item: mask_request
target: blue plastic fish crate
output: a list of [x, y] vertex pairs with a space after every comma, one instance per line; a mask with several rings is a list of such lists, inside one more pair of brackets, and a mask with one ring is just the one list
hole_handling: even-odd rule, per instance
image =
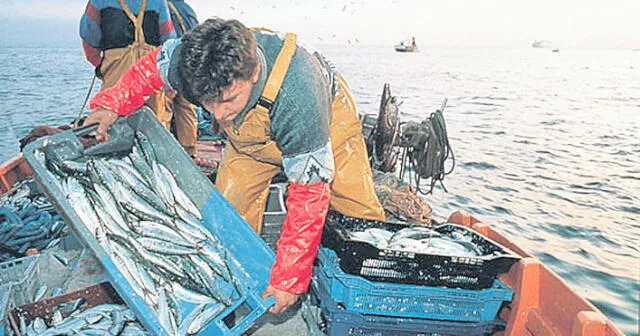
[[12, 291], [10, 299], [15, 305], [19, 305], [31, 302], [39, 285], [39, 272], [38, 263], [39, 255], [34, 255], [8, 261], [0, 264], [0, 284], [12, 284]]
[[4, 329], [7, 325], [7, 313], [10, 305], [13, 305], [10, 299], [12, 287], [11, 282], [6, 284], [0, 284], [0, 336], [4, 335]]
[[364, 314], [414, 318], [421, 318], [454, 321], [489, 321], [494, 320], [503, 303], [512, 300], [513, 291], [500, 281], [496, 280], [491, 288], [479, 290], [474, 290], [408, 285], [370, 281], [362, 277], [347, 274], [340, 269], [338, 260], [334, 251], [326, 248], [321, 248], [318, 254], [318, 266], [314, 268], [314, 280], [318, 282], [319, 286], [326, 289], [334, 300], [349, 310]]
[[474, 336], [488, 335], [498, 330], [504, 329], [505, 323], [499, 320], [472, 322], [464, 322], [394, 317], [362, 314], [351, 310], [345, 309], [328, 294], [315, 280], [311, 288], [303, 315], [312, 336], [321, 335], [325, 333], [331, 336], [356, 335], [369, 336]]
[[[243, 283], [243, 295], [198, 333], [198, 335], [239, 335], [253, 324], [274, 302], [273, 298], [262, 300], [261, 295], [267, 285], [271, 267], [275, 260], [275, 254], [250, 227], [214, 187], [212, 183], [203, 175], [174, 137], [163, 128], [151, 110], [145, 107], [126, 118], [121, 118], [111, 128], [112, 139], [95, 147], [123, 150], [120, 145], [127, 142], [127, 133], [130, 138], [127, 151], [132, 147], [133, 135], [137, 130], [145, 134], [153, 146], [158, 162], [166, 166], [174, 174], [178, 184], [201, 211], [204, 227], [217, 237], [231, 255], [241, 266], [230, 264], [230, 272]], [[103, 266], [108, 277], [116, 290], [133, 311], [146, 329], [155, 335], [169, 335], [168, 331], [163, 328], [157, 315], [150, 305], [135, 293], [133, 288], [109, 256], [97, 242], [93, 233], [88, 231], [69, 203], [53, 177], [39, 158], [39, 152], [45, 150], [62, 157], [75, 153], [84, 153], [85, 149], [74, 131], [66, 131], [30, 143], [24, 150], [25, 159], [34, 171], [35, 178], [58, 211], [83, 243], [93, 251]], [[185, 316], [194, 309], [195, 305], [180, 302], [181, 313]]]

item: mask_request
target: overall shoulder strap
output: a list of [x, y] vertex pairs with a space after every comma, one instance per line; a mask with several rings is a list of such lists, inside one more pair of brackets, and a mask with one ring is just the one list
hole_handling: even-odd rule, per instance
[[297, 47], [297, 36], [292, 33], [287, 33], [285, 37], [284, 43], [277, 57], [266, 82], [265, 87], [257, 103], [256, 108], [268, 112], [270, 111], [278, 95], [285, 77], [289, 69], [290, 64]]
[[184, 23], [183, 19], [179, 12], [175, 6], [171, 1], [168, 1], [167, 3], [170, 9], [176, 17], [180, 26], [182, 30], [183, 34], [187, 32], [186, 27]]

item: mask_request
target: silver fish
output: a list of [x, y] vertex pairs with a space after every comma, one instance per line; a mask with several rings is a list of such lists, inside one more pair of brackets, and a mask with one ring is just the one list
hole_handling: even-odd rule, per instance
[[163, 173], [158, 163], [154, 161], [151, 163], [151, 167], [154, 174], [154, 179], [156, 183], [156, 190], [161, 198], [165, 203], [169, 207], [173, 209], [176, 203], [174, 195], [171, 190], [169, 183], [166, 177]]
[[190, 334], [188, 332], [191, 325], [196, 318], [201, 315], [201, 314], [205, 309], [207, 305], [207, 303], [201, 303], [189, 313], [181, 323], [178, 329], [178, 335], [181, 336], [186, 336]]
[[440, 237], [441, 235], [440, 233], [425, 227], [411, 227], [409, 228], [405, 228], [398, 231], [394, 233], [392, 237], [388, 239], [389, 244], [393, 244], [396, 240], [397, 241], [404, 239], [410, 239], [419, 240], [429, 238]]
[[110, 191], [106, 189], [103, 185], [99, 183], [95, 183], [93, 187], [97, 194], [99, 198], [101, 204], [113, 220], [122, 230], [126, 230], [131, 228], [121, 212], [118, 202]]
[[139, 179], [133, 174], [132, 174], [126, 169], [115, 169], [111, 169], [115, 177], [121, 184], [132, 192], [138, 195], [152, 206], [157, 209], [165, 213], [169, 213], [169, 210], [161, 198], [157, 196], [155, 192], [148, 187], [145, 182]]
[[208, 307], [193, 320], [188, 327], [187, 332], [190, 335], [196, 334], [199, 332], [207, 325], [218, 315], [226, 308], [224, 305], [215, 305]]
[[140, 151], [138, 147], [134, 146], [128, 158], [129, 158], [133, 166], [144, 178], [147, 183], [150, 187], [154, 188], [155, 184], [155, 178], [152, 170], [150, 165], [146, 161]]
[[137, 170], [133, 164], [132, 160], [128, 157], [125, 157], [117, 159], [112, 159], [108, 161], [112, 166], [112, 168], [117, 169], [122, 169], [127, 171], [127, 174], [133, 175], [136, 179], [142, 181], [148, 187], [150, 186], [148, 182], [144, 176]]
[[45, 295], [48, 289], [49, 288], [45, 285], [44, 285], [39, 288], [34, 296], [33, 301], [33, 302], [37, 302], [41, 300]]
[[74, 161], [70, 160], [67, 160], [60, 162], [59, 167], [64, 171], [70, 174], [75, 174], [86, 175], [87, 173], [87, 164], [86, 162]]
[[170, 187], [171, 192], [174, 196], [176, 202], [186, 210], [188, 211], [199, 220], [203, 219], [202, 218], [201, 213], [197, 207], [189, 198], [184, 192], [178, 185], [172, 173], [162, 164], [158, 164], [158, 167], [168, 183]]
[[159, 220], [169, 225], [173, 225], [173, 219], [153, 207], [138, 195], [134, 193], [128, 192], [123, 190], [121, 195], [120, 204], [128, 211], [132, 213], [141, 218], [144, 218], [148, 220]]
[[205, 304], [217, 302], [214, 298], [207, 296], [201, 294], [191, 290], [185, 288], [180, 284], [176, 282], [172, 282], [171, 285], [174, 293], [179, 300], [199, 304]]
[[140, 221], [139, 225], [140, 227], [140, 234], [145, 237], [153, 238], [167, 241], [175, 244], [184, 246], [188, 247], [196, 245], [196, 242], [190, 239], [186, 238], [182, 236], [175, 230], [164, 225], [153, 222], [145, 221]]
[[154, 162], [156, 162], [156, 157], [155, 152], [148, 138], [145, 134], [140, 131], [136, 131], [135, 136], [136, 138], [133, 144], [139, 146], [148, 164], [150, 165]]
[[60, 311], [58, 310], [56, 310], [53, 315], [52, 318], [52, 325], [55, 326], [56, 326], [62, 323], [63, 319], [63, 317]]
[[150, 251], [163, 254], [175, 255], [177, 254], [182, 255], [186, 255], [195, 254], [199, 251], [196, 248], [188, 247], [181, 245], [175, 244], [171, 242], [157, 239], [142, 237], [137, 240], [144, 248]]
[[59, 262], [65, 266], [67, 266], [69, 264], [69, 260], [68, 259], [65, 255], [59, 254], [55, 253], [57, 254], [53, 254], [53, 255]]
[[228, 268], [226, 261], [226, 250], [223, 249], [219, 250], [216, 249], [211, 242], [205, 242], [202, 247], [201, 252], [201, 256], [213, 269], [217, 273], [222, 276], [225, 281], [231, 281], [232, 276]]
[[[170, 315], [170, 311], [169, 306], [165, 292], [164, 288], [160, 288], [158, 291], [159, 293], [157, 310], [158, 316], [160, 323], [165, 330], [172, 331], [170, 321], [172, 318]], [[175, 334], [175, 332], [171, 332], [171, 334]]]
[[94, 232], [99, 223], [92, 205], [82, 186], [78, 181], [78, 180], [72, 177], [67, 177], [62, 184], [67, 200], [71, 205], [76, 213], [87, 227], [90, 232]]

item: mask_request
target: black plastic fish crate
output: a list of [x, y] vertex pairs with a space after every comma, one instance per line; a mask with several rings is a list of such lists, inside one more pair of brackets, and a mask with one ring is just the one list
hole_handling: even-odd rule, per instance
[[362, 231], [369, 228], [377, 228], [394, 232], [413, 226], [403, 223], [396, 223], [368, 220], [350, 217], [331, 211], [328, 216], [321, 243], [336, 252], [340, 260], [340, 267], [344, 272], [362, 277], [374, 281], [468, 289], [482, 289], [491, 287], [497, 275], [508, 271], [520, 258], [517, 254], [471, 229], [457, 224], [446, 224], [430, 227], [435, 231], [445, 235], [456, 231], [472, 237], [471, 242], [476, 245], [482, 254], [474, 257], [426, 254], [388, 249], [381, 249], [369, 243], [350, 239], [348, 232]]

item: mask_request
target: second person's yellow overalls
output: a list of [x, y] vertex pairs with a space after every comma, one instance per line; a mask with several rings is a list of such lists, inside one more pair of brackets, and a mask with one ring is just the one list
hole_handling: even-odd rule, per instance
[[[144, 34], [143, 25], [144, 16], [147, 0], [142, 0], [138, 15], [134, 15], [124, 0], [118, 0], [123, 10], [134, 26], [135, 35], [133, 43], [128, 46], [121, 48], [108, 49], [103, 51], [103, 59], [100, 67], [100, 71], [103, 75], [102, 91], [115, 85], [121, 77], [131, 65], [136, 63], [142, 56], [156, 47], [146, 43]], [[164, 94], [162, 91], [150, 97], [145, 103], [155, 112], [159, 120], [165, 128], [169, 129], [170, 115], [165, 114], [164, 98]]]
[[[182, 95], [178, 94], [173, 98], [168, 95], [165, 96], [165, 112], [168, 119], [174, 118], [175, 122], [176, 136], [178, 141], [189, 155], [195, 155], [197, 152], [197, 142], [198, 120], [196, 110], [196, 106], [187, 101]], [[186, 26], [180, 13], [172, 2], [168, 0], [167, 4], [177, 19], [179, 25], [183, 33], [187, 32]]]
[[[282, 153], [271, 138], [269, 109], [257, 104], [254, 109], [250, 110], [241, 124], [236, 126], [229, 126], [224, 128], [229, 140], [225, 155], [217, 176], [216, 185], [223, 195], [255, 230], [260, 234], [262, 227], [263, 214], [272, 177], [282, 171]], [[341, 88], [332, 105], [330, 134], [335, 166], [334, 178], [331, 184], [331, 194], [330, 207], [345, 215], [376, 220], [385, 220], [384, 211], [375, 193], [373, 180], [356, 105], [349, 88], [343, 78], [338, 74], [338, 82]], [[291, 60], [296, 51], [296, 35], [288, 33], [277, 58], [269, 75], [262, 95], [267, 101], [274, 102], [279, 92], [290, 65]]]

